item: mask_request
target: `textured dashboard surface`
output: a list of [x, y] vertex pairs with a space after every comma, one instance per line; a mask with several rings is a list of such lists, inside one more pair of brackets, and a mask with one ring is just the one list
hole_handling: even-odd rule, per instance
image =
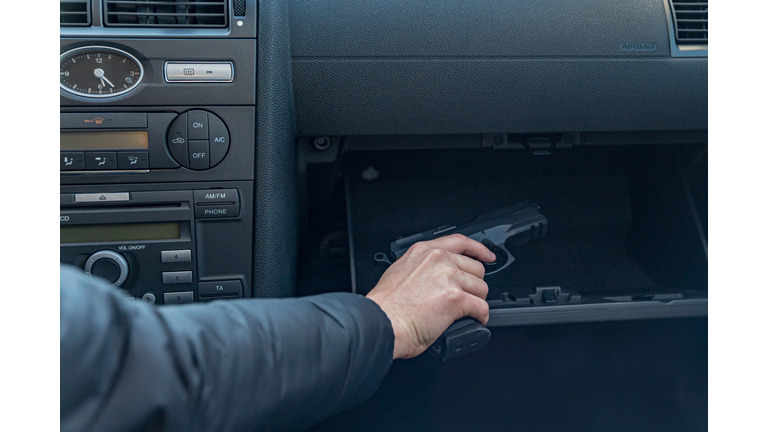
[[548, 0], [507, 1], [501, 0], [450, 0], [436, 4], [419, 2], [340, 0], [331, 4], [306, 0], [290, 0], [291, 46], [297, 130], [298, 135], [347, 135], [526, 132], [603, 131], [707, 129], [707, 59], [672, 59], [669, 50], [669, 38], [663, 0], [586, 0], [582, 1]]
[[302, 135], [334, 134], [346, 135], [408, 134], [506, 133], [707, 129], [707, 59], [545, 59], [411, 60], [363, 60], [297, 61], [293, 63], [298, 133]]
[[[338, 0], [331, 2], [319, 2], [315, 0], [289, 0], [292, 36], [291, 49], [294, 58], [315, 57], [327, 58], [352, 57], [405, 57], [524, 56], [669, 56], [668, 31], [663, 0], [451, 0], [436, 2], [389, 0]], [[658, 45], [655, 51], [621, 51], [620, 43], [654, 43]]]

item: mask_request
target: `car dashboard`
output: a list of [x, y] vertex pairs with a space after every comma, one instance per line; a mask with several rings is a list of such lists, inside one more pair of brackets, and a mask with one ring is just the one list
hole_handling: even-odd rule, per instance
[[[610, 199], [616, 207], [636, 206], [629, 215], [592, 215], [618, 218], [617, 247], [655, 281], [642, 283], [660, 292], [630, 295], [660, 295], [664, 291], [698, 290], [697, 301], [706, 300], [704, 209], [693, 178], [706, 164], [707, 92], [706, 4], [656, 0], [566, 2], [554, 0], [419, 3], [415, 2], [342, 0], [332, 5], [309, 0], [212, 2], [179, 1], [170, 6], [139, 2], [61, 0], [61, 208], [62, 262], [82, 267], [145, 301], [163, 304], [183, 296], [184, 301], [216, 300], [219, 296], [200, 293], [199, 284], [227, 285], [222, 298], [291, 296], [321, 288], [297, 286], [301, 274], [312, 272], [315, 252], [339, 223], [348, 225], [339, 247], [353, 252], [344, 264], [352, 271], [338, 285], [365, 294], [379, 276], [369, 258], [397, 235], [471, 217], [514, 200], [552, 201], [551, 210], [564, 206], [559, 190], [579, 184], [577, 165], [590, 176], [630, 174]], [[698, 282], [679, 282], [681, 276], [655, 262], [668, 247], [626, 243], [628, 233], [657, 242], [665, 224], [648, 206], [661, 195], [686, 206], [664, 209], [685, 228], [674, 232], [687, 255], [678, 274], [697, 274]], [[410, 191], [398, 189], [397, 177], [430, 190], [429, 196], [465, 195], [463, 202], [477, 201], [460, 212], [453, 200], [440, 215], [428, 215]], [[376, 243], [355, 247], [356, 239], [367, 243], [374, 216], [356, 213], [357, 202], [380, 206], [378, 215], [392, 218], [397, 199], [408, 209]], [[538, 175], [563, 183], [534, 193], [501, 190], [534, 165]], [[433, 168], [437, 162], [478, 184], [471, 190], [458, 185], [428, 189], [443, 175]], [[377, 173], [388, 166], [376, 182], [359, 180], [368, 166]], [[608, 182], [598, 181], [577, 191], [609, 189]], [[661, 229], [626, 219], [641, 214]], [[488, 169], [498, 169], [499, 182], [481, 178]], [[579, 290], [611, 291], [598, 281]], [[647, 199], [633, 191], [639, 181], [646, 185]], [[377, 186], [398, 195], [388, 203]], [[611, 266], [600, 259], [588, 266]], [[645, 170], [631, 165], [643, 158]], [[572, 280], [551, 280], [565, 287]], [[508, 170], [497, 164], [506, 157]], [[619, 285], [613, 294], [626, 294]]]
[[546, 236], [510, 251], [515, 262], [489, 278], [490, 327], [506, 333], [531, 326], [701, 318], [707, 317], [707, 130], [708, 126], [707, 1], [694, 0], [452, 0], [436, 2], [385, 0], [246, 0], [166, 1], [60, 0], [60, 192], [61, 262], [78, 267], [140, 301], [158, 305], [309, 295], [337, 291], [367, 294], [386, 270], [375, 257], [388, 253], [389, 245], [413, 234], [459, 225], [490, 211], [520, 202], [535, 203], [548, 220]]

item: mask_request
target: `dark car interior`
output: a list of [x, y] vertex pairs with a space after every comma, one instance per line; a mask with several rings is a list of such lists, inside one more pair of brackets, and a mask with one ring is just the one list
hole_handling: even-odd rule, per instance
[[[521, 232], [523, 241], [494, 243], [505, 250], [499, 271], [487, 275], [491, 339], [484, 348], [444, 361], [427, 354], [397, 361], [373, 398], [314, 427], [313, 431], [507, 430], [673, 431], [707, 430], [708, 192], [708, 6], [707, 0], [451, 0], [439, 1], [357, 0], [60, 0], [60, 260], [106, 281], [138, 301], [157, 305], [303, 296], [334, 292], [369, 293], [396, 255], [395, 250], [420, 235], [441, 236], [516, 204], [534, 205], [546, 221]], [[490, 238], [493, 223], [476, 234]]]

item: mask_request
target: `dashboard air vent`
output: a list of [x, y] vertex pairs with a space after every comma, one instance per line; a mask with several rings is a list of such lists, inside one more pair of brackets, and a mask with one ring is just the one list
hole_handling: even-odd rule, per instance
[[682, 45], [690, 44], [703, 45], [708, 43], [708, 0], [670, 0], [677, 44]]
[[227, 0], [105, 0], [105, 9], [106, 25], [110, 26], [133, 27], [182, 27], [205, 28], [218, 28], [227, 26]]
[[60, 0], [60, 26], [91, 26], [90, 0]]

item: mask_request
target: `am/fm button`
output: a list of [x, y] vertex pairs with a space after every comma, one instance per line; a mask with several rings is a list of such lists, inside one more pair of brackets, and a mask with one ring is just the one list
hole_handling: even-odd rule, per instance
[[197, 219], [206, 218], [230, 218], [239, 216], [239, 203], [226, 205], [211, 205], [201, 206], [199, 205], [195, 206], [195, 216]]
[[237, 189], [210, 189], [206, 190], [194, 190], [194, 203], [199, 205], [218, 204], [233, 204], [240, 201], [239, 200]]

